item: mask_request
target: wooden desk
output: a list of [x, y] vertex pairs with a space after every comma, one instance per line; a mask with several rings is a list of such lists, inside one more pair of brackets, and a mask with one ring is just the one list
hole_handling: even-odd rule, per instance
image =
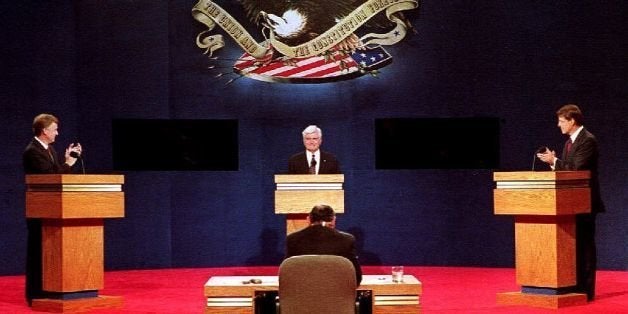
[[[254, 313], [253, 298], [257, 292], [278, 291], [278, 276], [214, 276], [207, 281], [204, 287], [204, 294], [207, 299], [205, 314], [249, 314]], [[393, 283], [390, 275], [364, 275], [358, 290], [371, 290], [373, 297], [373, 314], [389, 313], [400, 314], [420, 313], [420, 301], [419, 297], [422, 293], [422, 284], [413, 275], [404, 275], [403, 283]], [[242, 283], [254, 278], [262, 280], [261, 284]]]

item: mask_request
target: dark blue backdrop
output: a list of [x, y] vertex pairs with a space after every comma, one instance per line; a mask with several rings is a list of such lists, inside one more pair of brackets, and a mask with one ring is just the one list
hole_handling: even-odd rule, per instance
[[[622, 2], [574, 1], [553, 2], [507, 1], [426, 1], [420, 9], [408, 14], [419, 33], [388, 49], [395, 61], [383, 69], [378, 78], [367, 76], [350, 81], [317, 85], [290, 85], [265, 83], [243, 78], [225, 86], [227, 79], [213, 78], [217, 71], [206, 69], [210, 62], [195, 45], [195, 35], [203, 29], [189, 14], [196, 1], [102, 1], [28, 2], [2, 4], [2, 88], [0, 173], [0, 274], [22, 274], [25, 255], [24, 191], [21, 153], [31, 136], [30, 127], [33, 116], [41, 112], [52, 112], [61, 118], [58, 151], [78, 136], [85, 149], [86, 168], [93, 173], [112, 173], [111, 119], [118, 118], [199, 119], [239, 119], [240, 170], [229, 172], [125, 172], [126, 218], [106, 222], [106, 269], [256, 265], [276, 265], [281, 261], [285, 235], [283, 218], [273, 214], [273, 175], [287, 170], [287, 157], [302, 148], [300, 131], [309, 124], [319, 124], [324, 130], [324, 147], [339, 155], [346, 178], [346, 213], [339, 219], [339, 227], [357, 235], [362, 264], [384, 264], [513, 267], [513, 218], [492, 215], [492, 170], [375, 170], [374, 141], [374, 119], [392, 117], [495, 117], [501, 120], [501, 170], [529, 170], [534, 150], [543, 143], [559, 150], [564, 140], [556, 126], [554, 111], [565, 102], [578, 101], [586, 115], [586, 126], [599, 137], [601, 152], [600, 177], [608, 212], [598, 217], [599, 266], [608, 269], [626, 269], [628, 261], [626, 223], [628, 219], [628, 136], [624, 116], [628, 99], [626, 11]], [[231, 40], [223, 55], [235, 57], [240, 53]], [[422, 137], [439, 134], [418, 134], [412, 144], [420, 151]], [[461, 141], [483, 141], [472, 134], [461, 134]], [[206, 134], [208, 146], [221, 134]], [[238, 4], [224, 5], [234, 11]]]

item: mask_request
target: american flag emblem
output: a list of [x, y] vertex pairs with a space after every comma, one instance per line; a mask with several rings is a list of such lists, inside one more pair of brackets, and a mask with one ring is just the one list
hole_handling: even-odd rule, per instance
[[239, 58], [233, 66], [234, 72], [247, 77], [263, 81], [290, 83], [324, 83], [355, 78], [370, 73], [391, 63], [393, 58], [382, 46], [376, 46], [354, 51], [351, 55], [338, 51], [331, 51], [324, 55], [302, 58], [286, 59], [282, 57], [272, 58], [272, 50], [268, 54], [266, 59], [262, 60], [256, 59], [246, 53]]

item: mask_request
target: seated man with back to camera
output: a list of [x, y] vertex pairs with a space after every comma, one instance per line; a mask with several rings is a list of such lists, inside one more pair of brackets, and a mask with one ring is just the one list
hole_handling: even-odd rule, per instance
[[313, 207], [308, 216], [309, 226], [301, 230], [292, 233], [287, 236], [286, 243], [286, 258], [299, 255], [335, 255], [344, 257], [350, 260], [354, 266], [356, 274], [356, 281], [359, 286], [362, 278], [362, 273], [356, 252], [355, 245], [355, 237], [348, 233], [340, 231], [335, 228], [336, 216], [334, 211], [331, 206], [319, 204]]

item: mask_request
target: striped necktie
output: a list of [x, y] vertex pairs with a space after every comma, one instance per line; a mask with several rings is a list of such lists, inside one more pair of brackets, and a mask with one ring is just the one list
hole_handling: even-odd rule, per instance
[[309, 174], [316, 174], [316, 165], [317, 163], [315, 159], [315, 156], [316, 155], [312, 154], [312, 158], [310, 164], [309, 170]]

